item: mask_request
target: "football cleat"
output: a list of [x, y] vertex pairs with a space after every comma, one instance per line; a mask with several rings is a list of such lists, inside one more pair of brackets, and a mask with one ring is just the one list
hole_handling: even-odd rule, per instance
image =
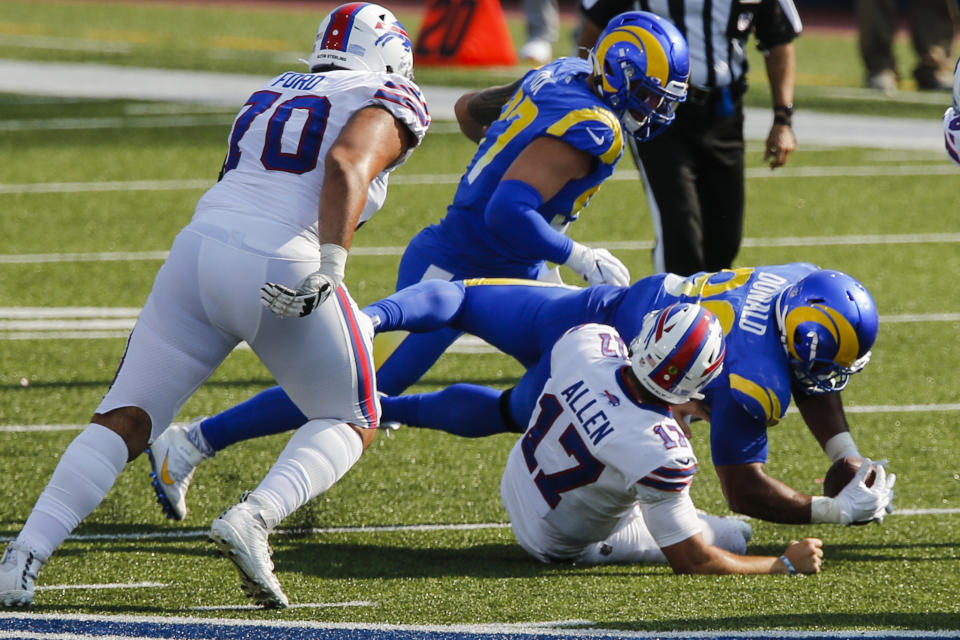
[[188, 436], [189, 430], [196, 427], [203, 418], [199, 418], [187, 427], [171, 425], [156, 439], [146, 451], [149, 458], [152, 470], [150, 474], [152, 487], [165, 514], [169, 519], [183, 520], [188, 512], [185, 497], [197, 466], [208, 457], [195, 446]]
[[274, 567], [271, 557], [273, 552], [268, 542], [269, 530], [262, 513], [268, 508], [249, 492], [245, 492], [238, 503], [226, 511], [213, 521], [210, 532], [210, 539], [218, 548], [221, 554], [232, 561], [240, 574], [242, 588], [245, 594], [260, 605], [269, 608], [286, 608], [290, 604], [274, 572]]
[[26, 547], [16, 542], [11, 542], [7, 547], [0, 563], [0, 605], [7, 607], [32, 605], [34, 596], [34, 584], [40, 569], [46, 561]]

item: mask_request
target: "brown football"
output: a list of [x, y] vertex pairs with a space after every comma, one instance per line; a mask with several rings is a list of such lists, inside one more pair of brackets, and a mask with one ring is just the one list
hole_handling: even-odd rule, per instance
[[[832, 464], [824, 478], [823, 487], [823, 492], [826, 497], [834, 497], [853, 479], [860, 467], [863, 459], [855, 456], [845, 456]], [[876, 476], [876, 470], [871, 470], [868, 474], [865, 481], [868, 486], [872, 486]]]

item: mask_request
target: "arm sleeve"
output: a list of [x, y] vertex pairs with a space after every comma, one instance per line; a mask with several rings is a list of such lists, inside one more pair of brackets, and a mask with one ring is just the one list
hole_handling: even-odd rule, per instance
[[663, 548], [683, 541], [701, 532], [701, 524], [688, 491], [677, 493], [663, 491], [642, 486], [638, 492], [645, 524], [659, 547]]
[[486, 207], [484, 220], [489, 230], [513, 253], [517, 255], [562, 264], [569, 258], [573, 245], [571, 239], [552, 228], [543, 216], [537, 210], [543, 201], [538, 191], [525, 182], [517, 180], [504, 180], [499, 183], [490, 198]]

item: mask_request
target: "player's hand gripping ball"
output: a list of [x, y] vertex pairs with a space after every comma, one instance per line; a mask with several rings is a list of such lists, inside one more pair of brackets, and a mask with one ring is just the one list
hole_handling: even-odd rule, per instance
[[[826, 497], [836, 497], [845, 486], [853, 479], [860, 467], [863, 460], [862, 458], [853, 456], [845, 456], [832, 464], [824, 478], [823, 487], [823, 492]], [[868, 487], [872, 487], [876, 478], [876, 471], [872, 469], [867, 475], [865, 483]]]

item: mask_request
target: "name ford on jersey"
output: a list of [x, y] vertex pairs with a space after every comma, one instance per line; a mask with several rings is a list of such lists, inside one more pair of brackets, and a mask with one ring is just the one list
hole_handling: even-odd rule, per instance
[[597, 394], [593, 394], [582, 379], [560, 391], [561, 395], [568, 410], [573, 413], [583, 430], [595, 445], [599, 444], [607, 435], [612, 434], [614, 430], [603, 410], [598, 408]]
[[738, 327], [743, 330], [761, 336], [765, 334], [773, 300], [783, 289], [788, 282], [785, 278], [769, 272], [759, 272], [754, 282], [750, 285], [738, 322]]
[[270, 86], [281, 86], [282, 88], [309, 91], [315, 88], [318, 84], [324, 80], [324, 76], [320, 74], [310, 74], [294, 72], [286, 72], [273, 81]]

